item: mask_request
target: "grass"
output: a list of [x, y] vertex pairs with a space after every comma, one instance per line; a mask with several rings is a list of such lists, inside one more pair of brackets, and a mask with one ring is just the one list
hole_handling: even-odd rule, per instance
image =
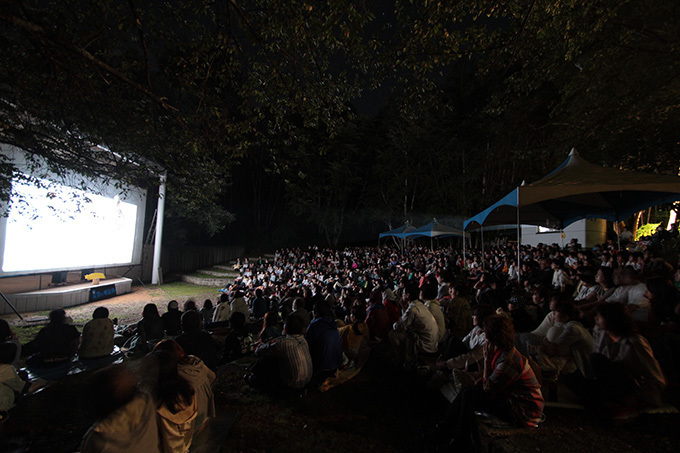
[[204, 272], [192, 272], [194, 273], [184, 274], [186, 275], [199, 278], [220, 279], [227, 279], [234, 278], [226, 274], [217, 275], [202, 273]]
[[172, 282], [161, 286], [149, 287], [151, 296], [172, 299], [178, 299], [191, 297], [195, 297], [201, 295], [210, 294], [217, 295], [218, 293], [217, 288], [212, 286], [206, 286], [196, 285], [185, 282]]
[[40, 330], [45, 326], [43, 325], [36, 325], [32, 326], [14, 326], [12, 329], [15, 333], [17, 337], [21, 342], [22, 345], [27, 343], [35, 338]]

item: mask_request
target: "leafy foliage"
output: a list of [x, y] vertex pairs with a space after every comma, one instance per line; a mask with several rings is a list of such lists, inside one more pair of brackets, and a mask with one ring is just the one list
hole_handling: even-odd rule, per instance
[[[680, 1], [622, 0], [614, 3], [588, 0], [508, 1], [458, 1], [400, 0], [383, 5], [348, 1], [254, 0], [237, 1], [189, 0], [180, 3], [90, 0], [24, 0], [0, 4], [0, 44], [0, 141], [21, 147], [59, 172], [68, 169], [151, 187], [159, 168], [167, 169], [173, 230], [181, 241], [198, 225], [213, 234], [233, 218], [234, 196], [247, 198], [249, 224], [260, 234], [278, 228], [277, 219], [313, 222], [329, 243], [337, 243], [348, 226], [372, 219], [391, 226], [414, 216], [471, 215], [522, 182], [536, 180], [563, 160], [572, 146], [594, 163], [651, 172], [677, 174], [680, 82], [680, 37], [676, 27]], [[352, 106], [368, 102], [372, 95], [380, 97], [384, 109], [372, 119], [361, 118]], [[6, 199], [13, 168], [9, 162], [0, 159], [0, 195]], [[232, 170], [247, 172], [251, 180], [233, 187]], [[91, 144], [105, 145], [96, 154]]]

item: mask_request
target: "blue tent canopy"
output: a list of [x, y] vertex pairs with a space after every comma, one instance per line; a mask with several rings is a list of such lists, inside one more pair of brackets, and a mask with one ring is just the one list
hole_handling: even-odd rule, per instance
[[407, 220], [403, 225], [394, 229], [379, 234], [379, 239], [392, 236], [393, 237], [403, 238], [407, 236], [409, 232], [415, 230], [415, 227], [411, 226]]
[[552, 172], [536, 182], [518, 187], [493, 205], [464, 222], [464, 229], [477, 225], [485, 226], [514, 223], [545, 226], [550, 228], [561, 229], [579, 220], [587, 218], [600, 218], [612, 221], [618, 221], [651, 206], [680, 200], [680, 178], [676, 176], [646, 174], [598, 166], [583, 160], [573, 148], [567, 159]]
[[465, 233], [461, 230], [448, 226], [439, 222], [434, 218], [433, 221], [428, 224], [416, 229], [411, 230], [410, 232], [406, 233], [406, 237], [451, 237], [456, 236], [461, 237], [465, 235], [469, 237], [469, 234]]

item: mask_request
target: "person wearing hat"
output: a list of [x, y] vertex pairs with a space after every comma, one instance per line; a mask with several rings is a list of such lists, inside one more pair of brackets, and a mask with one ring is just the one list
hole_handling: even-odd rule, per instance
[[181, 318], [182, 314], [178, 308], [178, 302], [175, 300], [171, 300], [168, 304], [168, 311], [161, 317], [163, 324], [164, 332], [169, 336], [173, 337], [178, 336], [181, 332]]

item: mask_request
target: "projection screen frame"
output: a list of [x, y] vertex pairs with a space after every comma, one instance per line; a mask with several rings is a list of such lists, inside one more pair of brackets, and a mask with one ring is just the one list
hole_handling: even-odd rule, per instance
[[[53, 183], [73, 189], [80, 190], [72, 184], [68, 184], [66, 180], [79, 182], [84, 181], [88, 183], [88, 187], [95, 186], [100, 190], [94, 193], [111, 199], [117, 194], [121, 201], [136, 205], [136, 215], [131, 260], [120, 262], [93, 262], [74, 265], [54, 266], [37, 269], [3, 271], [8, 216], [0, 216], [0, 278], [44, 274], [60, 271], [71, 271], [92, 268], [102, 269], [106, 268], [142, 265], [142, 258], [147, 190], [136, 187], [129, 187], [125, 195], [112, 184], [106, 184], [103, 180], [87, 178], [74, 172], [69, 173], [66, 177], [54, 174], [43, 167], [39, 169], [39, 175], [29, 171], [29, 166], [26, 161], [26, 155], [23, 150], [6, 144], [0, 144], [0, 153], [10, 158], [11, 162], [23, 173], [33, 177], [46, 179]], [[95, 231], [92, 238], [82, 238], [89, 243], [91, 247], [96, 247], [97, 241], [105, 241], [107, 238], [97, 238]], [[0, 208], [4, 212], [6, 207], [6, 203], [0, 203]]]

